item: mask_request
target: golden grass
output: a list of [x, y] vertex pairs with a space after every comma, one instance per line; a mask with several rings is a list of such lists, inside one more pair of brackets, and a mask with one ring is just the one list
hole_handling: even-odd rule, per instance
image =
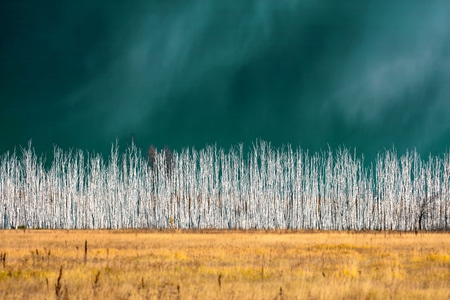
[[[123, 230], [119, 231], [19, 230], [2, 230], [0, 234], [0, 265], [0, 299], [163, 299], [387, 299], [450, 299], [450, 233], [395, 233], [301, 232], [167, 231], [163, 232]], [[85, 244], [87, 240], [87, 252], [85, 257]]]

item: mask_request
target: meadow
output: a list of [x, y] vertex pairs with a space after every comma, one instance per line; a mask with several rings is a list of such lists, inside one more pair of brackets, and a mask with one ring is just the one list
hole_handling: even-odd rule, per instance
[[450, 233], [399, 232], [395, 231], [301, 231], [279, 230], [263, 231], [215, 230], [37, 230], [0, 230], [0, 298], [7, 299], [247, 299], [450, 299]]

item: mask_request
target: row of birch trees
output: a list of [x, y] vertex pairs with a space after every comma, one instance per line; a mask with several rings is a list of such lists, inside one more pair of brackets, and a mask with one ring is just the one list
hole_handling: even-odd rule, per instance
[[101, 155], [77, 151], [65, 151], [55, 147], [52, 163], [47, 166], [30, 145], [19, 154], [7, 152], [0, 157], [0, 228], [62, 228], [66, 229], [91, 228], [118, 228], [267, 229], [370, 230], [448, 230], [450, 226], [450, 153], [422, 160], [415, 150], [399, 157], [395, 150], [388, 150], [378, 155], [374, 163], [368, 164], [353, 151], [343, 148], [313, 153], [288, 146], [275, 148], [265, 141], [257, 141], [247, 151], [241, 144], [226, 151], [211, 145], [202, 150], [188, 149], [176, 152], [152, 150], [149, 158], [133, 145], [121, 153], [117, 144], [113, 145], [106, 161]]

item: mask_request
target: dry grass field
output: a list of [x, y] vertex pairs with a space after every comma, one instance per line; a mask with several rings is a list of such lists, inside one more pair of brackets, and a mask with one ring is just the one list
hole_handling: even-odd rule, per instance
[[272, 232], [206, 231], [202, 232], [184, 231], [77, 231], [55, 230], [2, 230], [0, 234], [0, 298], [5, 299], [347, 299], [450, 299], [450, 233], [419, 233], [379, 232], [375, 233], [331, 232]]

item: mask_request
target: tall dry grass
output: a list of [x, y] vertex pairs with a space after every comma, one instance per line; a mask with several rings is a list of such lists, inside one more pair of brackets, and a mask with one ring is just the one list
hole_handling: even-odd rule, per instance
[[0, 251], [2, 258], [0, 269], [0, 298], [5, 299], [31, 298], [36, 299], [277, 299], [450, 299], [450, 235], [446, 233], [409, 233], [389, 232], [356, 233], [348, 232], [255, 232], [211, 231], [198, 232], [186, 231], [98, 231], [6, 230], [0, 232]]

